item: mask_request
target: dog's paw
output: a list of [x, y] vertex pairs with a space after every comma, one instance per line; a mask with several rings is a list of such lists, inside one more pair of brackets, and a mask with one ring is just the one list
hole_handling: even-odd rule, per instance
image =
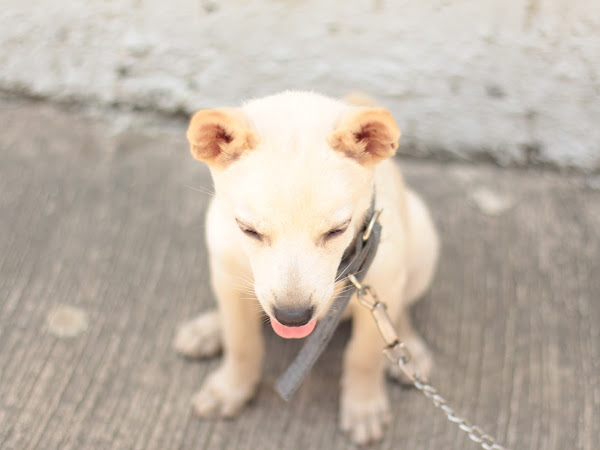
[[371, 398], [367, 401], [357, 401], [351, 398], [347, 394], [342, 396], [340, 408], [340, 429], [349, 436], [353, 442], [360, 445], [364, 445], [381, 440], [386, 426], [390, 423], [391, 415], [388, 401], [386, 395], [382, 395]]
[[238, 414], [244, 406], [252, 397], [256, 389], [256, 383], [247, 381], [241, 382], [232, 380], [240, 377], [232, 377], [225, 366], [221, 366], [206, 379], [200, 391], [195, 394], [192, 399], [192, 409], [195, 414], [204, 418], [231, 418]]
[[211, 310], [201, 315], [194, 319], [183, 324], [178, 330], [173, 341], [173, 347], [178, 353], [191, 358], [212, 357], [219, 353], [222, 347], [221, 327], [218, 310]]
[[[405, 341], [405, 343], [410, 353], [411, 357], [406, 366], [411, 373], [415, 373], [415, 370], [418, 369], [418, 373], [421, 379], [428, 380], [430, 376], [433, 365], [433, 359], [424, 341], [420, 337], [416, 336]], [[388, 361], [387, 372], [389, 377], [403, 384], [412, 385], [412, 382], [400, 368], [397, 364], [393, 364]]]

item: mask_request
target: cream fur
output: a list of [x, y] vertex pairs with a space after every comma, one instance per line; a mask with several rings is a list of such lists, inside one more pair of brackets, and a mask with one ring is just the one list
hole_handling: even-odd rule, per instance
[[[215, 350], [215, 342], [220, 342], [225, 350], [222, 365], [206, 381], [193, 401], [195, 411], [202, 416], [230, 416], [236, 414], [253, 395], [260, 377], [264, 352], [261, 329], [261, 314], [272, 315], [275, 306], [299, 307], [314, 306], [317, 319], [325, 314], [339, 284], [334, 284], [336, 270], [343, 253], [361, 226], [375, 185], [377, 208], [383, 210], [380, 220], [384, 229], [380, 247], [365, 282], [373, 287], [397, 321], [399, 334], [408, 344], [425, 377], [431, 367], [431, 359], [423, 341], [411, 328], [407, 309], [429, 286], [437, 260], [438, 239], [425, 205], [412, 191], [406, 189], [397, 166], [387, 158], [394, 153], [400, 133], [391, 115], [381, 108], [359, 107], [311, 93], [287, 92], [247, 103], [237, 110], [205, 110], [196, 114], [191, 121], [188, 136], [194, 156], [208, 164], [214, 181], [216, 193], [207, 215], [207, 235], [213, 288], [219, 304], [219, 313], [212, 311], [184, 325], [175, 337], [175, 347], [181, 353], [191, 356], [212, 355]], [[366, 443], [380, 439], [390, 416], [384, 380], [384, 362], [381, 353], [383, 343], [370, 313], [353, 299], [349, 307], [353, 320], [352, 337], [345, 352], [340, 405], [340, 426], [355, 442]], [[325, 233], [348, 219], [350, 223], [347, 231], [331, 240], [324, 239]], [[240, 230], [239, 221], [263, 235], [260, 241]]]

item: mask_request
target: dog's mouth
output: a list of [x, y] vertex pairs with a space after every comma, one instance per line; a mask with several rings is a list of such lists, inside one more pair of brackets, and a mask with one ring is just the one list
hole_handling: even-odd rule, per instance
[[309, 335], [314, 329], [318, 320], [314, 319], [303, 325], [297, 326], [288, 326], [284, 325], [277, 321], [274, 317], [270, 317], [271, 325], [276, 334], [283, 338], [288, 339], [298, 339], [303, 338]]

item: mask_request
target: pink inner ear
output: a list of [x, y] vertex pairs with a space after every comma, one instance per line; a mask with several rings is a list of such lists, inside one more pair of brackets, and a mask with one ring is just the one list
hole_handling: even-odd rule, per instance
[[395, 123], [394, 119], [388, 111], [378, 108], [373, 108], [362, 110], [352, 116], [329, 136], [327, 142], [333, 149], [341, 152], [354, 159], [361, 164], [366, 165], [374, 164], [383, 159], [392, 156], [398, 145], [397, 141], [400, 136], [400, 132]]
[[360, 132], [356, 133], [354, 133], [355, 140], [357, 143], [365, 139], [368, 139], [370, 135], [370, 133], [369, 132], [365, 130], [361, 130]]
[[215, 167], [223, 168], [240, 156], [242, 152], [254, 149], [259, 139], [246, 125], [242, 116], [234, 110], [216, 110], [200, 110], [195, 113], [192, 118], [186, 134], [189, 142], [192, 155], [197, 159]]
[[381, 124], [373, 123], [369, 123], [361, 125], [361, 130], [353, 134], [357, 143], [364, 140], [382, 139], [380, 135], [379, 130], [382, 126]]
[[220, 126], [217, 125], [217, 133], [215, 139], [223, 141], [227, 144], [228, 144], [234, 139], [231, 135], [227, 133], [225, 129]]
[[234, 139], [220, 124], [210, 123], [203, 126], [196, 132], [193, 141], [191, 142], [196, 158], [203, 160], [209, 158], [217, 158], [222, 151], [222, 146], [223, 144], [227, 145]]
[[[359, 132], [354, 133], [355, 142], [364, 144], [364, 152], [377, 156], [382, 156], [389, 152], [385, 149], [390, 138], [386, 132], [383, 124], [370, 122], [362, 125]], [[391, 146], [393, 149], [394, 145], [392, 142]]]

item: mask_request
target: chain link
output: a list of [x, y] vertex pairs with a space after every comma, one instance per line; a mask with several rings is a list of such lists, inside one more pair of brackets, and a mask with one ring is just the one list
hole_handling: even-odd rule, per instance
[[[454, 410], [448, 405], [446, 399], [437, 393], [436, 389], [420, 376], [418, 369], [411, 360], [410, 352], [406, 346], [399, 338], [387, 313], [385, 304], [379, 301], [374, 291], [368, 286], [362, 285], [352, 273], [347, 277], [357, 290], [357, 296], [360, 303], [371, 311], [384, 340], [386, 345], [383, 351], [386, 356], [392, 363], [397, 365], [410, 380], [417, 389], [433, 402], [434, 406], [442, 410], [449, 421], [456, 424], [473, 441], [486, 450], [508, 450], [496, 442], [494, 438], [486, 433], [482, 429], [456, 414]], [[414, 367], [409, 369], [409, 362]]]

